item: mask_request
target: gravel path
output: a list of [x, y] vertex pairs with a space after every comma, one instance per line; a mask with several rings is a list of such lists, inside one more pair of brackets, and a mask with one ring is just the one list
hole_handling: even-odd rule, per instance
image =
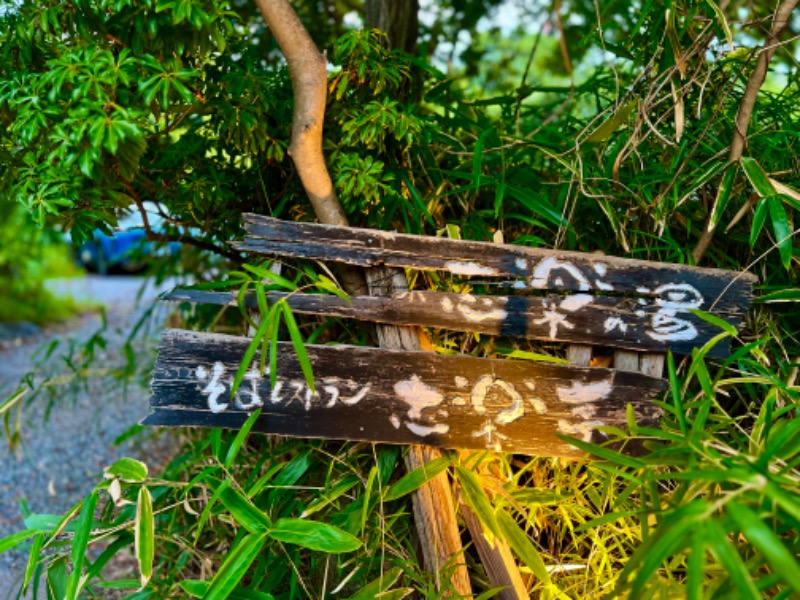
[[[25, 405], [22, 448], [15, 452], [9, 451], [4, 434], [0, 434], [0, 538], [24, 528], [19, 507], [23, 499], [33, 513], [62, 514], [86, 495], [102, 476], [103, 467], [124, 456], [138, 457], [153, 467], [164, 462], [175, 443], [167, 436], [139, 436], [118, 446], [112, 442], [147, 414], [148, 389], [131, 384], [125, 392], [120, 384], [109, 377], [92, 377], [86, 388], [72, 398], [67, 394], [54, 404], [47, 423], [42, 417], [48, 399], [40, 395]], [[71, 291], [74, 296], [99, 302], [107, 306], [109, 344], [94, 365], [97, 369], [121, 363], [120, 344], [144, 310], [136, 304], [136, 297], [143, 280], [133, 277], [90, 277], [53, 283], [55, 289]], [[101, 323], [99, 315], [83, 316], [69, 325], [47, 330], [30, 339], [0, 346], [0, 402], [14, 391], [21, 376], [34, 368], [30, 357], [35, 350], [54, 340], [65, 342], [69, 337], [84, 341], [96, 332]], [[14, 597], [28, 558], [24, 552], [12, 551], [0, 555], [0, 600]], [[142, 307], [158, 293], [150, 286], [142, 296]], [[155, 319], [154, 335], [163, 320], [164, 308], [158, 308]], [[60, 366], [61, 372], [66, 372], [56, 352], [47, 364]]]

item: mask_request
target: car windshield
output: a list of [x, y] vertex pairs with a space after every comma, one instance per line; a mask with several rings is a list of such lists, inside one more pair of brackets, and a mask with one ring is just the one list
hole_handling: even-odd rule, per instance
[[[118, 221], [117, 231], [126, 231], [134, 229], [143, 229], [144, 225], [141, 213], [137, 210], [134, 210], [129, 213], [121, 217]], [[156, 204], [152, 202], [143, 202], [142, 204], [147, 214], [150, 227], [154, 230], [161, 229], [164, 221], [163, 217], [158, 212]]]

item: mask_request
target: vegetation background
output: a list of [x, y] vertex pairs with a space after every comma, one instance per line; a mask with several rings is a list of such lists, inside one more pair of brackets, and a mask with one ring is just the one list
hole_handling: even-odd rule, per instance
[[[795, 0], [776, 3], [708, 0], [519, 2], [444, 0], [419, 11], [414, 1], [330, 0], [293, 4], [330, 66], [324, 149], [337, 192], [353, 225], [583, 251], [753, 271], [760, 279], [758, 304], [737, 338], [733, 355], [724, 361], [706, 360], [703, 352], [670, 362], [671, 392], [662, 401], [667, 415], [658, 431], [635, 426], [609, 434], [645, 438], [648, 455], [632, 458], [598, 446], [590, 449], [600, 460], [576, 463], [508, 455], [447, 455], [424, 472], [402, 473], [400, 447], [250, 437], [244, 432], [186, 432], [184, 449], [157, 478], [135, 460], [117, 462], [89, 496], [58, 523], [28, 515], [25, 531], [0, 541], [0, 551], [28, 543], [31, 557], [25, 585], [46, 587], [49, 597], [101, 596], [109, 588], [129, 590], [129, 598], [203, 597], [284, 598], [441, 596], [448, 588], [419, 567], [408, 494], [434, 474], [446, 470], [489, 532], [509, 540], [534, 598], [632, 597], [749, 598], [800, 596], [800, 473], [798, 256], [796, 219], [800, 205], [798, 66], [794, 40], [800, 29]], [[307, 221], [313, 214], [286, 151], [290, 136], [292, 92], [284, 61], [254, 4], [236, 0], [87, 0], [22, 2], [3, 8], [0, 19], [0, 277], [10, 298], [46, 299], [36, 269], [37, 252], [63, 230], [78, 244], [149, 201], [156, 202], [168, 226], [149, 235], [153, 241], [182, 241], [183, 251], [153, 264], [151, 276], [189, 275], [197, 281], [225, 279], [232, 285], [301, 286], [321, 281], [313, 265], [298, 263], [264, 282], [264, 265], [248, 265], [224, 244], [240, 235], [242, 211]], [[558, 346], [428, 331], [435, 350], [487, 356], [520, 350], [561, 356]], [[339, 320], [298, 319], [298, 329], [311, 341], [367, 343], [366, 332]], [[183, 307], [185, 327], [247, 332], [247, 314]], [[138, 561], [137, 577], [107, 578], [103, 569], [114, 556], [132, 549]], [[430, 275], [411, 275], [414, 288], [468, 291], [468, 283]], [[494, 594], [470, 548], [465, 552], [476, 594]], [[8, 436], [23, 404], [15, 391], [0, 406]], [[145, 351], [134, 360], [120, 375], [134, 380], [147, 372], [153, 356]], [[484, 17], [514, 8], [517, 27], [494, 26]], [[362, 24], [388, 28], [388, 38]]]

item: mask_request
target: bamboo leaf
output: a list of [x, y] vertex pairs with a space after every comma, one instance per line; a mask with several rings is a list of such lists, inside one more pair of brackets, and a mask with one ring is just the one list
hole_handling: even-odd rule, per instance
[[605, 140], [627, 121], [628, 117], [636, 106], [636, 101], [632, 101], [620, 107], [605, 121], [586, 138], [586, 141], [590, 143], [598, 143]]
[[774, 232], [784, 268], [789, 269], [791, 264], [793, 250], [792, 235], [792, 231], [788, 221], [788, 217], [780, 196], [771, 196], [762, 200], [768, 204]]
[[147, 479], [148, 473], [147, 467], [143, 462], [127, 457], [118, 460], [112, 465], [105, 470], [107, 474], [117, 477], [123, 481], [135, 483], [139, 483], [143, 482]]
[[35, 529], [26, 529], [0, 539], [0, 554], [14, 548], [26, 540], [36, 535], [39, 531]]
[[85, 559], [85, 555], [91, 535], [91, 531], [97, 499], [97, 491], [93, 492], [84, 500], [82, 509], [76, 527], [75, 535], [72, 542], [71, 559], [73, 565], [73, 569], [68, 579], [66, 596], [67, 600], [75, 600], [79, 591], [81, 579], [83, 572], [83, 564]]
[[759, 515], [746, 506], [733, 499], [726, 504], [726, 511], [749, 541], [766, 559], [773, 571], [777, 574], [794, 590], [795, 594], [800, 594], [800, 566], [795, 555], [787, 549], [778, 537], [764, 522]]
[[406, 495], [418, 489], [423, 485], [440, 474], [450, 466], [452, 462], [448, 457], [444, 456], [428, 462], [408, 473], [407, 473], [389, 488], [385, 492], [383, 502], [390, 502]]
[[137, 504], [135, 531], [135, 551], [139, 565], [141, 577], [141, 586], [145, 586], [152, 576], [155, 548], [155, 528], [152, 504], [152, 498], [148, 489], [144, 486], [139, 489]]
[[247, 420], [237, 434], [228, 450], [224, 464], [226, 468], [230, 468], [239, 452], [250, 431], [260, 416], [263, 409], [259, 408], [250, 415]]
[[755, 159], [747, 157], [742, 157], [741, 164], [743, 169], [752, 186], [761, 197], [766, 197], [776, 195], [777, 193], [766, 173], [759, 163]]
[[282, 302], [283, 315], [296, 355], [304, 375], [306, 381], [312, 393], [316, 392], [313, 372], [311, 363], [308, 356], [303, 339], [288, 303]]
[[546, 585], [551, 585], [550, 575], [539, 553], [525, 532], [520, 528], [518, 524], [506, 511], [500, 510], [497, 514], [497, 520], [504, 537], [508, 542], [511, 547], [525, 564], [529, 567], [535, 576]]
[[709, 323], [718, 327], [730, 335], [733, 336], [737, 335], [737, 330], [733, 325], [721, 318], [713, 314], [703, 311], [695, 309], [691, 309], [688, 311], [701, 319]]
[[702, 527], [706, 534], [705, 538], [706, 544], [713, 554], [722, 564], [730, 581], [738, 599], [745, 600], [757, 600], [762, 597], [750, 575], [746, 565], [739, 554], [731, 545], [728, 540], [725, 532], [716, 520], [710, 519], [702, 523]]
[[239, 524], [251, 533], [256, 533], [265, 531], [270, 528], [271, 524], [269, 518], [248, 499], [242, 494], [228, 485], [223, 484], [218, 492], [219, 499]]
[[332, 553], [340, 553], [354, 551], [362, 545], [358, 538], [334, 526], [312, 520], [288, 518], [282, 518], [275, 522], [274, 526], [269, 531], [269, 536], [282, 542], [294, 544], [314, 550]]
[[260, 531], [245, 535], [228, 555], [218, 571], [213, 578], [207, 590], [203, 596], [204, 600], [224, 600], [229, 598], [241, 580], [246, 574], [250, 566], [261, 551], [266, 541], [266, 532]]
[[485, 532], [489, 532], [491, 536], [498, 537], [502, 537], [496, 514], [485, 492], [479, 476], [472, 471], [461, 466], [455, 466], [455, 473], [462, 487], [462, 497], [466, 505], [472, 509], [483, 525]]

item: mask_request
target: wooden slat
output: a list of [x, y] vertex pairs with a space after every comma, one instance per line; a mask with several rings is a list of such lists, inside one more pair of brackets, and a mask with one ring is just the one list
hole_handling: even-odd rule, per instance
[[151, 407], [156, 411], [145, 419], [144, 424], [239, 428], [258, 404], [264, 410], [253, 430], [282, 435], [493, 450], [552, 456], [580, 456], [579, 452], [559, 438], [559, 433], [594, 441], [603, 438], [594, 428], [599, 425], [626, 426], [626, 405], [630, 402], [644, 423], [655, 424], [661, 412], [650, 400], [665, 386], [663, 381], [635, 373], [521, 361], [499, 360], [344, 346], [305, 346], [314, 367], [317, 394], [311, 394], [290, 344], [279, 344], [276, 389], [271, 390], [268, 376], [261, 378], [251, 369], [235, 399], [230, 398], [230, 385], [249, 342], [248, 338], [170, 330], [165, 331], [154, 371]]
[[660, 298], [664, 301], [689, 302], [700, 301], [694, 308], [740, 314], [745, 313], [752, 297], [753, 274], [604, 256], [591, 254], [394, 233], [372, 230], [285, 221], [246, 213], [245, 227], [249, 235], [244, 241], [232, 244], [238, 249], [255, 253], [337, 261], [364, 266], [382, 265], [429, 270], [440, 270], [464, 276], [519, 278], [513, 286], [519, 289], [547, 290], [626, 295]]
[[[526, 338], [611, 346], [639, 351], [662, 352], [669, 350], [679, 354], [690, 354], [692, 349], [703, 345], [719, 333], [719, 328], [688, 312], [675, 312], [665, 315], [663, 307], [649, 301], [618, 297], [580, 295], [562, 296], [551, 294], [543, 297], [503, 296], [479, 296], [441, 292], [411, 292], [396, 294], [389, 297], [351, 296], [348, 301], [336, 296], [319, 294], [269, 294], [272, 302], [284, 297], [294, 312], [349, 318], [400, 325], [412, 325]], [[165, 296], [169, 300], [236, 306], [237, 293], [178, 289]], [[730, 350], [730, 339], [726, 338], [712, 347], [708, 354], [712, 357], [726, 357]], [[257, 307], [256, 295], [251, 292], [244, 297], [245, 306]], [[741, 323], [740, 316], [719, 315], [737, 328]]]

